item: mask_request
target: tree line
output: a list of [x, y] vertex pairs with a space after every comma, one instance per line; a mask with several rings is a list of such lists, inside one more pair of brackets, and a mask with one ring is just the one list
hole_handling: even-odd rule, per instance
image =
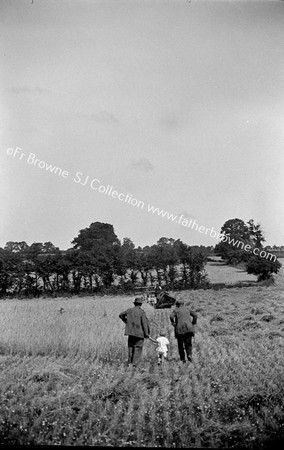
[[78, 236], [71, 242], [73, 246], [64, 252], [50, 242], [42, 243], [34, 243], [29, 246], [26, 242], [7, 242], [4, 248], [0, 248], [0, 296], [14, 295], [39, 296], [43, 294], [51, 295], [57, 293], [61, 294], [98, 293], [132, 292], [136, 286], [153, 286], [157, 282], [171, 289], [184, 288], [194, 289], [207, 286], [208, 282], [204, 268], [207, 260], [206, 254], [213, 251], [213, 247], [195, 246], [191, 247], [179, 240], [162, 237], [153, 246], [136, 247], [130, 238], [124, 238], [121, 243], [110, 224], [95, 222], [87, 228], [80, 230]]
[[[71, 243], [72, 247], [64, 251], [55, 246], [50, 242], [28, 244], [24, 241], [20, 242], [9, 241], [0, 251], [0, 296], [4, 297], [9, 295], [26, 296], [91, 293], [122, 293], [133, 292], [136, 286], [150, 287], [158, 283], [169, 289], [189, 289], [206, 288], [210, 285], [205, 269], [208, 255], [216, 254], [220, 256], [229, 264], [245, 263], [247, 272], [257, 275], [259, 281], [271, 278], [273, 273], [277, 273], [281, 265], [278, 261], [268, 261], [245, 251], [227, 242], [221, 242], [215, 246], [189, 246], [178, 239], [162, 237], [153, 246], [136, 247], [130, 238], [118, 239], [111, 224], [96, 222], [81, 230]], [[262, 229], [251, 220], [247, 224], [240, 219], [231, 219], [225, 223], [221, 230], [222, 234], [235, 238], [244, 243], [249, 243], [253, 247], [263, 248], [264, 237]]]

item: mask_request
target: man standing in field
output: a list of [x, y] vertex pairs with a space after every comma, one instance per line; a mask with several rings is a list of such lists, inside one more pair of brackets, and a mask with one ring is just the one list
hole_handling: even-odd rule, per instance
[[[192, 362], [192, 338], [194, 335], [194, 326], [197, 322], [197, 315], [188, 307], [184, 305], [184, 301], [180, 300], [176, 300], [176, 309], [172, 312], [170, 316], [170, 320], [172, 324], [175, 328], [175, 336], [177, 340], [178, 344], [178, 348], [180, 359], [185, 364], [185, 352], [187, 357], [188, 361]], [[192, 321], [191, 316], [193, 319]]]
[[133, 364], [131, 365], [136, 366], [140, 360], [144, 343], [144, 338], [148, 338], [150, 334], [149, 322], [145, 312], [140, 308], [143, 302], [141, 298], [135, 298], [134, 304], [135, 306], [119, 314], [120, 319], [126, 324], [125, 331], [125, 335], [128, 335], [128, 365]]

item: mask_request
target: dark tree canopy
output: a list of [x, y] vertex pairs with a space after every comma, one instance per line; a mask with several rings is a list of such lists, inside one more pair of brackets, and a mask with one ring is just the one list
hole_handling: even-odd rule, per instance
[[246, 224], [242, 219], [234, 218], [236, 219], [231, 219], [225, 222], [221, 229], [222, 239], [220, 243], [216, 245], [215, 252], [230, 264], [236, 265], [240, 262], [247, 262], [252, 253], [246, 250], [244, 249], [249, 247], [252, 251], [256, 247], [262, 248], [262, 244], [265, 240], [261, 229], [260, 224], [255, 224], [253, 219], [250, 219]]
[[245, 263], [248, 273], [257, 275], [259, 281], [271, 278], [272, 274], [278, 272], [281, 265], [277, 260], [268, 259], [265, 251], [261, 257], [263, 246], [263, 242], [265, 242], [264, 234], [260, 224], [255, 224], [254, 220], [250, 219], [247, 223], [240, 219], [230, 219], [222, 226], [221, 231], [222, 235], [228, 237], [215, 246], [215, 252], [230, 264], [235, 265], [241, 262]]
[[120, 242], [114, 231], [113, 225], [105, 223], [96, 222], [91, 224], [88, 228], [81, 230], [76, 238], [71, 242], [74, 246], [74, 248], [82, 250], [91, 250], [100, 246], [108, 246], [119, 245]]
[[275, 273], [277, 274], [281, 266], [280, 262], [278, 260], [274, 261], [267, 259], [254, 255], [248, 260], [247, 265], [247, 271], [249, 274], [253, 274], [257, 276], [259, 281], [267, 280], [271, 278], [272, 274]]

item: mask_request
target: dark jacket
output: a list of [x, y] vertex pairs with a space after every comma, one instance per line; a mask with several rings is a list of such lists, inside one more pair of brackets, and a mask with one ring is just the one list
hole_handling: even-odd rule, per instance
[[150, 329], [148, 320], [146, 315], [144, 311], [138, 306], [134, 306], [134, 307], [127, 310], [119, 314], [119, 316], [124, 323], [126, 323], [125, 331], [125, 335], [138, 337], [141, 338], [145, 338], [149, 337], [150, 333]]
[[[176, 337], [182, 335], [183, 335], [189, 332], [193, 334], [194, 336], [194, 326], [197, 322], [197, 317], [196, 313], [189, 309], [189, 307], [185, 306], [181, 306], [174, 309], [170, 316], [170, 320], [172, 324], [175, 328], [175, 335]], [[193, 320], [191, 318], [192, 316]]]

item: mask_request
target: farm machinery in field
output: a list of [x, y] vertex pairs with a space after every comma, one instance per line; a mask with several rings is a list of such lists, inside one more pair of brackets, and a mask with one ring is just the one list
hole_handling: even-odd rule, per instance
[[176, 300], [174, 297], [170, 296], [168, 292], [164, 291], [161, 291], [156, 294], [156, 303], [154, 304], [154, 308], [157, 309], [171, 308], [174, 304], [175, 304]]
[[135, 293], [143, 294], [142, 295], [143, 301], [148, 303], [152, 305], [155, 309], [159, 309], [170, 308], [175, 304], [176, 300], [174, 297], [170, 296], [168, 292], [163, 290], [160, 287], [155, 289], [146, 287], [139, 287], [135, 288]]

